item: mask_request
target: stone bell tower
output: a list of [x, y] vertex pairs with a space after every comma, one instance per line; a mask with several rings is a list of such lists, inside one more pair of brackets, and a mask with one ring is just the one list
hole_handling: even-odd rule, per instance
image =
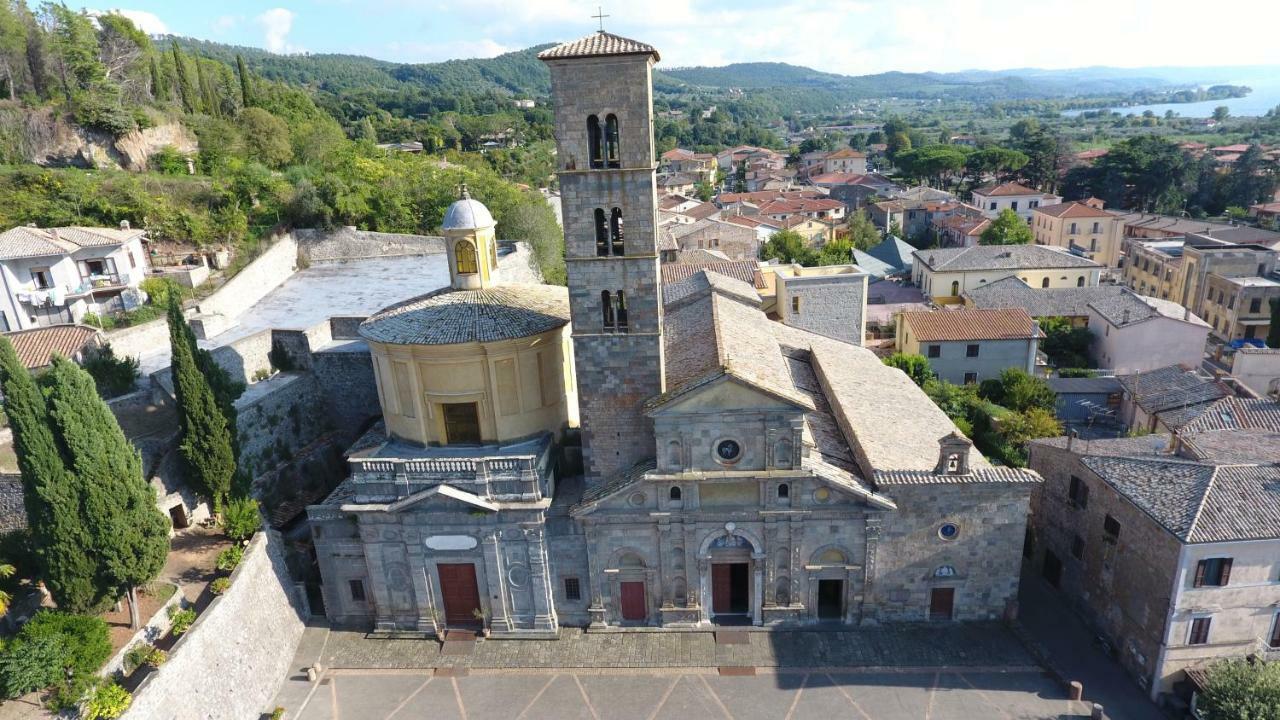
[[664, 391], [661, 287], [659, 281], [651, 71], [660, 56], [651, 46], [601, 31], [540, 53], [551, 74], [572, 325], [587, 485], [595, 484], [655, 455], [653, 424], [642, 412], [642, 403]]

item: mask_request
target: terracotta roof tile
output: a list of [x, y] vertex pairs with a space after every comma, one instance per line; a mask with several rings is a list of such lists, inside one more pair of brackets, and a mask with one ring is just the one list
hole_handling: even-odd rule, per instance
[[972, 193], [982, 195], [988, 197], [1013, 196], [1034, 195], [1042, 195], [1040, 191], [1032, 189], [1017, 183], [1010, 182], [997, 185], [990, 185], [975, 189]]
[[20, 361], [26, 368], [32, 370], [48, 366], [52, 363], [51, 356], [55, 353], [64, 357], [73, 358], [88, 346], [97, 342], [99, 331], [90, 326], [65, 324], [30, 329], [3, 334], [13, 345]]
[[918, 341], [923, 342], [1017, 339], [1034, 337], [1037, 331], [1035, 322], [1025, 309], [1019, 308], [1003, 308], [999, 309], [970, 309], [962, 310], [910, 311], [902, 313], [904, 322]]
[[1099, 208], [1092, 207], [1077, 201], [1063, 203], [1036, 208], [1033, 212], [1058, 218], [1071, 217], [1075, 218], [1084, 217], [1116, 217], [1113, 214]]
[[650, 45], [602, 31], [599, 31], [578, 40], [562, 44], [539, 53], [538, 58], [544, 60], [617, 55], [651, 55], [655, 61], [660, 59], [658, 51]]

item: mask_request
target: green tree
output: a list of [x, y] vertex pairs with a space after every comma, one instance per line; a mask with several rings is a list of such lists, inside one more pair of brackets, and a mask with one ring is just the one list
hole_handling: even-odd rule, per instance
[[1037, 408], [1050, 412], [1054, 411], [1057, 396], [1044, 380], [1033, 376], [1018, 368], [1005, 368], [1000, 374], [999, 379], [984, 380], [977, 391], [982, 398], [1017, 412], [1024, 412], [1032, 408]]
[[154, 53], [149, 60], [149, 68], [151, 87], [151, 93], [153, 100], [162, 101], [168, 100], [169, 96], [164, 76], [160, 69], [159, 63]]
[[918, 386], [923, 387], [927, 381], [933, 378], [933, 372], [927, 358], [922, 355], [897, 352], [884, 359], [884, 364], [901, 370]]
[[243, 108], [249, 108], [254, 107], [254, 96], [252, 90], [252, 78], [247, 68], [242, 54], [236, 53], [236, 65], [241, 93], [241, 100]]
[[269, 167], [280, 167], [289, 161], [292, 156], [289, 128], [284, 121], [265, 110], [255, 107], [249, 107], [242, 111], [237, 119], [244, 142], [247, 153]]
[[177, 302], [171, 301], [168, 312], [172, 357], [172, 371], [176, 403], [182, 431], [180, 448], [194, 486], [212, 504], [215, 514], [219, 512], [230, 491], [236, 468], [236, 459], [232, 443], [233, 428], [218, 403], [210, 383], [197, 362], [194, 339]]
[[1207, 686], [1199, 696], [1197, 706], [1202, 715], [1210, 720], [1280, 720], [1280, 662], [1257, 662], [1245, 659], [1231, 659], [1217, 662], [1209, 667]]
[[[8, 591], [0, 590], [0, 618], [7, 614], [12, 600], [12, 596]], [[0, 580], [12, 578], [16, 571], [15, 565], [0, 561]]]
[[970, 153], [965, 159], [965, 170], [975, 183], [980, 181], [986, 175], [995, 175], [997, 180], [1001, 180], [1008, 174], [1016, 172], [1026, 166], [1030, 159], [1026, 154], [1020, 151], [996, 146], [991, 146]]
[[853, 248], [864, 251], [868, 250], [881, 242], [883, 238], [880, 232], [870, 219], [865, 211], [861, 209], [850, 214], [848, 220], [848, 237]]
[[169, 520], [157, 509], [155, 491], [143, 477], [141, 459], [137, 450], [124, 435], [111, 411], [97, 393], [92, 377], [72, 361], [55, 355], [49, 372], [49, 422], [64, 446], [68, 470], [81, 478], [81, 511], [92, 538], [91, 552], [98, 566], [99, 592], [110, 598], [129, 596], [132, 628], [140, 627], [136, 587], [152, 581], [163, 567], [168, 550]]
[[0, 69], [5, 81], [9, 100], [14, 101], [17, 97], [17, 84], [21, 69], [25, 64], [25, 52], [27, 44], [27, 28], [19, 14], [9, 3], [0, 3]]
[[1028, 224], [1011, 209], [1007, 208], [1000, 211], [998, 215], [980, 235], [981, 245], [1004, 245], [1029, 244], [1033, 242], [1034, 236]]
[[797, 232], [790, 230], [782, 230], [772, 234], [762, 249], [762, 258], [767, 259], [777, 259], [786, 263], [797, 263], [807, 266], [812, 266], [818, 264], [818, 254]]
[[1051, 412], [1039, 407], [1031, 407], [1023, 411], [1014, 412], [1001, 418], [999, 422], [1000, 432], [1008, 443], [1020, 449], [1028, 441], [1039, 438], [1060, 436], [1063, 432], [1062, 426]]
[[1070, 320], [1065, 318], [1045, 318], [1040, 321], [1043, 338], [1040, 344], [1041, 349], [1046, 353], [1050, 362], [1057, 368], [1087, 368], [1091, 364], [1089, 352], [1093, 341], [1093, 336], [1087, 328], [1074, 327]]
[[59, 3], [45, 2], [41, 7], [41, 13], [49, 27], [48, 42], [51, 60], [59, 75], [67, 101], [73, 102], [78, 94], [88, 88], [92, 84], [105, 78], [106, 72], [98, 56], [98, 44], [95, 29], [87, 14], [78, 13]]
[[31, 376], [19, 361], [11, 343], [6, 339], [0, 339], [0, 382], [3, 388], [5, 414], [12, 429], [14, 449], [22, 478], [24, 499], [38, 574], [60, 607], [76, 611], [88, 610], [97, 600], [94, 559], [86, 549], [92, 547], [89, 530], [80, 511], [82, 493], [80, 479], [66, 468], [60, 446], [49, 423], [47, 401]]
[[1221, 122], [1227, 119], [1230, 115], [1229, 108], [1226, 106], [1217, 106], [1213, 111], [1212, 117], [1216, 121]]
[[175, 74], [180, 98], [184, 111], [188, 113], [196, 113], [199, 109], [197, 95], [192, 87], [185, 55], [180, 49], [175, 39], [171, 44], [171, 53], [175, 68]]

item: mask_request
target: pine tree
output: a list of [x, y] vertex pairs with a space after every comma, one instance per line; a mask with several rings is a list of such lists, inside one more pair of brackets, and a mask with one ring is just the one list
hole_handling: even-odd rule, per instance
[[167, 88], [164, 83], [164, 78], [159, 66], [156, 56], [153, 54], [150, 59], [151, 94], [153, 99], [159, 101], [163, 101], [168, 99], [168, 95]]
[[85, 611], [97, 602], [94, 559], [86, 549], [91, 547], [89, 531], [82, 519], [80, 511], [81, 492], [79, 478], [67, 470], [61, 449], [49, 424], [46, 399], [32, 377], [19, 361], [8, 339], [0, 339], [0, 380], [4, 395], [4, 409], [12, 429], [14, 448], [22, 479], [25, 505], [40, 577], [61, 608], [73, 611]]
[[204, 64], [201, 57], [195, 55], [194, 62], [196, 71], [197, 85], [197, 90], [203, 110], [206, 114], [217, 116], [219, 115], [216, 97], [210, 84], [210, 79], [204, 68]]
[[182, 428], [181, 450], [191, 479], [197, 490], [208, 499], [217, 514], [229, 493], [236, 468], [236, 459], [233, 445], [234, 425], [230, 425], [196, 359], [195, 343], [177, 302], [171, 301], [168, 314], [172, 354], [171, 363], [176, 402]]
[[91, 376], [72, 361], [55, 355], [49, 373], [49, 424], [62, 442], [68, 469], [80, 478], [82, 516], [91, 536], [91, 553], [98, 565], [98, 590], [105, 598], [116, 598], [123, 594], [129, 597], [132, 628], [140, 625], [136, 588], [154, 579], [163, 567], [168, 550], [169, 522], [157, 507], [155, 491], [144, 478], [139, 452], [124, 435], [111, 411], [100, 397]]
[[244, 108], [254, 107], [254, 98], [252, 90], [252, 80], [242, 55], [237, 53], [236, 58], [237, 70], [240, 84], [242, 103]]
[[171, 49], [175, 67], [175, 73], [181, 101], [185, 112], [190, 113], [197, 113], [196, 99], [193, 93], [183, 54], [175, 41], [171, 45]]

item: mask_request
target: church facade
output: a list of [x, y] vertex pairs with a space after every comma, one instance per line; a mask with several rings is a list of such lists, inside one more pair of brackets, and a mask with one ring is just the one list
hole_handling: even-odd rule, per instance
[[[444, 227], [450, 243], [451, 288], [382, 311], [361, 325], [374, 359], [385, 421], [350, 450], [351, 476], [325, 501], [308, 509], [328, 615], [335, 623], [433, 634], [471, 626], [495, 635], [554, 636], [562, 623], [604, 631], [632, 626], [687, 628], [724, 624], [781, 625], [995, 619], [1014, 608], [1029, 496], [1039, 477], [1032, 472], [991, 466], [911, 380], [861, 347], [768, 320], [751, 285], [707, 270], [664, 287], [658, 266], [651, 74], [659, 53], [639, 42], [601, 32], [541, 53], [551, 72], [569, 288], [503, 285], [488, 273], [493, 223], [480, 203], [465, 196], [448, 211]], [[580, 428], [583, 473], [564, 473], [566, 429]]]

